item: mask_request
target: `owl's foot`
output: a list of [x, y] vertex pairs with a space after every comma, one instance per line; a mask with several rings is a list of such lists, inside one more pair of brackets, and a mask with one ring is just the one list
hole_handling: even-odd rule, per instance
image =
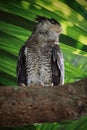
[[23, 83], [20, 85], [23, 87], [28, 87]]
[[17, 86], [21, 87], [25, 87], [27, 86], [23, 83], [19, 83], [19, 85]]
[[40, 80], [38, 82], [39, 85], [44, 86], [46, 85]]
[[55, 85], [52, 83], [48, 84], [44, 84], [43, 81], [39, 80], [38, 83], [38, 84], [42, 86], [51, 87]]

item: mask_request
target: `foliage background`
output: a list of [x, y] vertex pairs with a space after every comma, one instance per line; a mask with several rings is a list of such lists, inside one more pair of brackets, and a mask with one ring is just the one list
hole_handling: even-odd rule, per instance
[[[64, 31], [63, 32], [60, 37], [60, 45], [63, 52], [64, 57], [65, 61], [65, 83], [72, 82], [87, 77], [87, 0], [0, 0], [0, 85], [4, 85], [6, 86], [8, 85], [15, 86], [17, 85], [16, 80], [16, 66], [18, 53], [20, 48], [28, 38], [32, 32], [33, 29], [36, 23], [35, 20], [36, 15], [39, 15], [47, 17], [51, 17], [59, 21], [60, 21]], [[77, 130], [77, 129], [86, 130], [87, 128], [87, 117], [82, 118], [82, 119], [75, 121], [62, 123], [62, 124], [55, 123], [51, 124], [36, 124], [32, 126], [19, 128], [14, 128], [17, 129], [23, 129], [29, 130], [27, 129], [48, 130]]]

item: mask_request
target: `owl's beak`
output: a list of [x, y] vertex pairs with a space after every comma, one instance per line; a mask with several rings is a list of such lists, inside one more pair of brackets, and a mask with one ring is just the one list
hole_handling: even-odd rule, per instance
[[55, 25], [52, 27], [52, 30], [58, 33], [59, 33], [63, 32], [63, 28], [61, 26]]

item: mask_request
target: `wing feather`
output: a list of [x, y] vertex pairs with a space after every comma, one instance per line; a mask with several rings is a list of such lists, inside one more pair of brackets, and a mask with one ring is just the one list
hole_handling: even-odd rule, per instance
[[26, 85], [27, 85], [26, 72], [26, 59], [25, 50], [26, 46], [23, 46], [20, 50], [18, 58], [17, 67], [16, 71], [17, 73], [17, 81], [19, 86], [23, 85], [22, 84], [22, 83]]
[[59, 46], [57, 45], [56, 45], [52, 48], [51, 57], [51, 62], [52, 76], [52, 81], [54, 85], [57, 85], [65, 83], [64, 82], [64, 62], [62, 53]]

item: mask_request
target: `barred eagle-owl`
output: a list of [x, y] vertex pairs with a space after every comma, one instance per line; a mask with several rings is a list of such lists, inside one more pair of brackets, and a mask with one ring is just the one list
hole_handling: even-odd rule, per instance
[[64, 63], [63, 56], [61, 50], [59, 46], [59, 36], [62, 30], [62, 28], [59, 22], [54, 19], [50, 18], [41, 17], [39, 16], [36, 20], [38, 21], [32, 34], [22, 47], [20, 50], [18, 58], [17, 69], [17, 78], [18, 84], [19, 86], [23, 84], [29, 86], [33, 83], [34, 84], [42, 83], [41, 84], [46, 86], [53, 85], [59, 85], [64, 83]]

